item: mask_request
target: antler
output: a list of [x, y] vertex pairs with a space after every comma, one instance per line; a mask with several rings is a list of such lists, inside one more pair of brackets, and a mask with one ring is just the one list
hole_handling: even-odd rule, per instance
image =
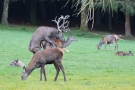
[[[66, 32], [70, 30], [68, 26], [69, 25], [69, 21], [65, 20], [67, 19], [71, 16], [67, 15], [64, 17], [62, 14], [60, 18], [59, 17], [57, 22], [56, 18], [58, 17], [56, 15], [55, 20], [51, 20], [53, 21], [57, 24], [58, 30], [58, 31], [63, 32], [61, 31]], [[61, 21], [62, 19], [63, 21], [62, 25], [59, 25]]]
[[66, 32], [70, 30], [68, 26], [69, 25], [69, 21], [65, 20], [67, 19], [71, 16], [67, 15], [63, 18], [63, 21], [62, 28], [64, 32]]
[[59, 21], [56, 20], [57, 16], [56, 15], [55, 20], [51, 20], [54, 21], [57, 25], [58, 31], [62, 32], [61, 31], [63, 30], [60, 29], [62, 26], [63, 25], [59, 26], [60, 21], [62, 20], [63, 16], [62, 16], [57, 20]]

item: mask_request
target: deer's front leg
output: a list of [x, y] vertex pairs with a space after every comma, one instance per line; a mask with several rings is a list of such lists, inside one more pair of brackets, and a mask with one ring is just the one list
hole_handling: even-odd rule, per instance
[[55, 46], [53, 42], [47, 37], [44, 39], [48, 42], [52, 44], [51, 45], [55, 48]]

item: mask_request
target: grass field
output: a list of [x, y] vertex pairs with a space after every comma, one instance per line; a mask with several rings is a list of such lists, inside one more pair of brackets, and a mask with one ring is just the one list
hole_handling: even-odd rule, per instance
[[[21, 76], [22, 68], [20, 67], [10, 67], [9, 65], [11, 61], [15, 59], [19, 59], [24, 62], [26, 66], [27, 66], [31, 59], [33, 55], [28, 49], [29, 42], [34, 31], [35, 31], [36, 27], [18, 26], [9, 27], [5, 27], [0, 25], [0, 90], [135, 90], [135, 60], [134, 56], [132, 57], [118, 57], [114, 55], [116, 51], [111, 51], [109, 47], [108, 46], [106, 52], [104, 49], [104, 44], [101, 49], [102, 50], [97, 50], [96, 44], [98, 44], [102, 36], [98, 35], [94, 35], [90, 33], [86, 32], [81, 32], [79, 31], [80, 30], [72, 29], [71, 34], [79, 41], [71, 43], [67, 48], [70, 52], [65, 52], [64, 55], [63, 62], [62, 62], [66, 72], [67, 81], [65, 83], [64, 81], [62, 72], [61, 71], [56, 82], [54, 82], [55, 73], [56, 73], [55, 69], [53, 65], [47, 65], [46, 68], [47, 77], [48, 81], [39, 81], [40, 73], [40, 69], [36, 69], [31, 73], [27, 79], [27, 80], [23, 81], [21, 80]], [[123, 51], [128, 52], [130, 49], [134, 54], [135, 52], [135, 41], [131, 40], [118, 40], [119, 50]], [[66, 32], [65, 34], [65, 38], [67, 38], [68, 34]], [[114, 45], [112, 43], [112, 49], [114, 49]]]

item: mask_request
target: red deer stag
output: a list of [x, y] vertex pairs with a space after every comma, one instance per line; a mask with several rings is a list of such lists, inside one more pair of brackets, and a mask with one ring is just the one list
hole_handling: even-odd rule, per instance
[[126, 53], [122, 51], [119, 51], [114, 54], [117, 56], [134, 56], [134, 55], [130, 50], [129, 53]]
[[107, 35], [102, 37], [102, 39], [98, 45], [97, 46], [99, 51], [101, 48], [102, 44], [105, 44], [105, 51], [106, 49], [106, 45], [108, 44], [111, 49], [110, 43], [113, 43], [115, 46], [115, 50], [118, 50], [118, 44], [117, 43], [118, 39], [122, 40], [124, 40], [118, 37], [120, 36], [113, 34], [115, 35]]
[[[70, 33], [66, 41], [58, 40], [60, 39], [51, 38], [51, 39], [53, 42], [55, 46], [55, 47], [64, 48], [68, 46], [71, 42], [75, 41], [76, 42], [77, 41]], [[51, 44], [45, 41], [44, 41], [41, 43], [44, 49], [51, 48], [52, 48]], [[66, 50], [68, 51], [67, 48]]]
[[[53, 46], [54, 47], [55, 47], [53, 43], [50, 39], [51, 38], [57, 38], [64, 41], [64, 37], [62, 32], [66, 32], [70, 29], [68, 27], [69, 21], [67, 21], [65, 20], [69, 18], [69, 15], [64, 16], [66, 17], [62, 16], [58, 19], [58, 20], [57, 22], [55, 17], [55, 20], [52, 20], [57, 23], [57, 25], [58, 29], [52, 28], [53, 27], [48, 27], [44, 26], [38, 27], [32, 36], [32, 37], [29, 44], [29, 50], [35, 54], [38, 50], [39, 52], [41, 48], [41, 42], [45, 40], [46, 41], [52, 44]], [[62, 25], [59, 25], [62, 20], [63, 20], [63, 21]]]
[[59, 74], [60, 69], [61, 69], [64, 77], [64, 81], [66, 81], [66, 77], [63, 65], [62, 64], [63, 53], [64, 55], [63, 50], [64, 49], [58, 48], [52, 48], [48, 49], [45, 49], [41, 51], [35, 53], [32, 59], [26, 68], [24, 65], [23, 69], [22, 76], [21, 75], [22, 80], [26, 80], [28, 76], [29, 75], [30, 75], [33, 70], [37, 68], [41, 67], [40, 74], [40, 82], [42, 79], [42, 72], [44, 75], [45, 80], [47, 80], [46, 77], [46, 75], [44, 67], [46, 64], [54, 64], [54, 65], [56, 69], [56, 75], [54, 81], [56, 81]]

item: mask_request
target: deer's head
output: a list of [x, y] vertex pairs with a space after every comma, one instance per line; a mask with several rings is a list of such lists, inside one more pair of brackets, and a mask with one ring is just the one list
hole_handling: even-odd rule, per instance
[[57, 31], [56, 38], [61, 40], [64, 41], [65, 41], [65, 39], [63, 33], [61, 31]]
[[16, 66], [18, 62], [19, 61], [15, 59], [15, 60], [10, 63], [10, 66]]
[[28, 76], [28, 72], [27, 74], [26, 69], [24, 65], [22, 74], [21, 78], [22, 80], [26, 80]]
[[130, 50], [129, 52], [130, 56], [134, 56], [134, 55]]
[[69, 35], [68, 39], [70, 39], [72, 41], [76, 42], [77, 40], [75, 37], [70, 34]]

